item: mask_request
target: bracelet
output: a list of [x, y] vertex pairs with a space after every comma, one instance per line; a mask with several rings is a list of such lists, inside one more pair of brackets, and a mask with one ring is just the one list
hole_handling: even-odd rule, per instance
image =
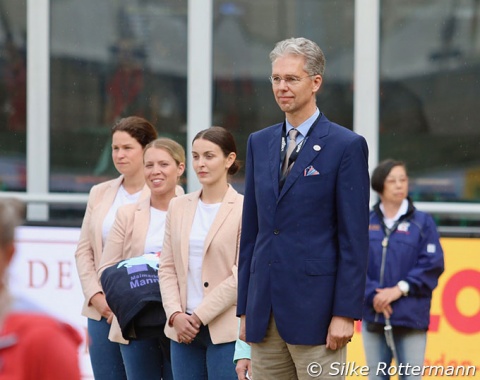
[[180, 315], [180, 312], [175, 312], [170, 318], [169, 322], [169, 326], [172, 327], [173, 325], [174, 320], [179, 313]]

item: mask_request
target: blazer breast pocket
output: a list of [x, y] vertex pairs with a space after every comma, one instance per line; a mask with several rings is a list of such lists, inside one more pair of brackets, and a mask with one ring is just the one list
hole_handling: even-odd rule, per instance
[[312, 165], [308, 165], [303, 171], [303, 176], [306, 177], [315, 177], [320, 175], [320, 172]]
[[323, 165], [318, 162], [314, 162], [304, 168], [300, 174], [300, 180], [305, 183], [321, 182], [324, 181], [330, 177], [332, 173], [332, 169]]
[[303, 197], [308, 198], [310, 197], [317, 198], [320, 196], [326, 195], [334, 192], [334, 182], [332, 179], [333, 177], [328, 173], [324, 174], [320, 173], [319, 175], [309, 176], [302, 176], [297, 179], [296, 184], [298, 186], [297, 190], [301, 193]]
[[328, 176], [327, 175], [319, 174], [318, 175], [304, 176], [302, 178], [302, 182], [307, 183], [313, 183], [325, 181], [325, 180]]

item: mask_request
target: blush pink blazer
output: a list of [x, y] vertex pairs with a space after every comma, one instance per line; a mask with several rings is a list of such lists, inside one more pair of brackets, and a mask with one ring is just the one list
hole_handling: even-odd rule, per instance
[[[202, 279], [204, 294], [203, 300], [194, 312], [204, 325], [208, 325], [212, 341], [215, 344], [235, 341], [238, 333], [238, 320], [236, 316], [237, 288], [237, 274], [238, 254], [241, 231], [241, 220], [243, 201], [243, 197], [229, 185], [219, 210], [206, 238], [203, 252]], [[182, 312], [186, 311], [189, 244], [189, 238], [201, 190], [196, 192], [174, 199], [170, 203], [166, 221], [165, 234], [160, 262], [159, 277], [163, 303], [168, 320], [177, 311]], [[177, 341], [177, 335], [174, 329], [167, 324], [165, 328], [166, 335], [171, 339]]]
[[[95, 320], [101, 320], [101, 315], [90, 303], [90, 299], [97, 293], [102, 292], [101, 286], [98, 274], [103, 250], [102, 236], [103, 222], [113, 203], [117, 194], [118, 190], [123, 182], [123, 174], [115, 179], [101, 183], [92, 187], [88, 201], [75, 256], [77, 269], [85, 299], [82, 311], [82, 315]], [[145, 185], [139, 198], [139, 203], [150, 198], [150, 189]], [[177, 185], [176, 190], [176, 195], [183, 195], [184, 191], [182, 187]], [[141, 244], [145, 244], [145, 238], [142, 239]]]
[[[101, 320], [101, 315], [97, 311], [90, 303], [90, 299], [97, 293], [102, 292], [99, 278], [97, 274], [103, 249], [102, 236], [102, 229], [104, 220], [113, 203], [119, 189], [123, 181], [123, 174], [116, 179], [101, 183], [92, 187], [88, 201], [75, 256], [77, 269], [85, 299], [82, 311], [82, 315], [95, 320]], [[140, 200], [150, 196], [150, 190], [146, 185], [141, 192]]]
[[[150, 196], [134, 204], [124, 205], [118, 209], [114, 223], [105, 244], [98, 269], [98, 278], [100, 279], [101, 275], [105, 269], [123, 260], [142, 255], [144, 251], [147, 233], [149, 228], [150, 220]], [[115, 317], [112, 322], [109, 334], [109, 339], [114, 342], [125, 344], [129, 342], [123, 338], [120, 326], [116, 317]]]
[[124, 205], [118, 209], [114, 223], [108, 236], [98, 268], [98, 279], [105, 269], [123, 260], [134, 257], [143, 255], [144, 251], [147, 234], [150, 223], [150, 196], [134, 204]]

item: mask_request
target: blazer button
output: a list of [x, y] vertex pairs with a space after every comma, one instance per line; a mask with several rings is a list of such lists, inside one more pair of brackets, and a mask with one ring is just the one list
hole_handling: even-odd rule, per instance
[[208, 287], [209, 285], [208, 281], [207, 283], [206, 281], [203, 285], [205, 286], [203, 287]]
[[272, 232], [274, 232], [274, 235], [278, 235], [280, 231], [277, 229], [276, 229]]

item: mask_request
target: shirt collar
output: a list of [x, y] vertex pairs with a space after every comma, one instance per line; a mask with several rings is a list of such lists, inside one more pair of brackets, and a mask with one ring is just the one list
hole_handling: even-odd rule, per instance
[[[318, 108], [316, 108], [316, 110], [312, 116], [311, 116], [302, 123], [296, 128], [298, 130], [302, 137], [305, 137], [308, 133], [311, 127], [320, 114], [320, 112]], [[293, 128], [294, 128], [286, 119], [286, 134], [288, 135], [289, 131]]]
[[[396, 221], [403, 215], [407, 213], [408, 209], [408, 200], [404, 199], [399, 209], [398, 210], [396, 215], [392, 218], [388, 218], [384, 217], [384, 221], [387, 226], [387, 227], [391, 228], [395, 222]], [[380, 203], [380, 209], [384, 215], [384, 208], [382, 203]]]

